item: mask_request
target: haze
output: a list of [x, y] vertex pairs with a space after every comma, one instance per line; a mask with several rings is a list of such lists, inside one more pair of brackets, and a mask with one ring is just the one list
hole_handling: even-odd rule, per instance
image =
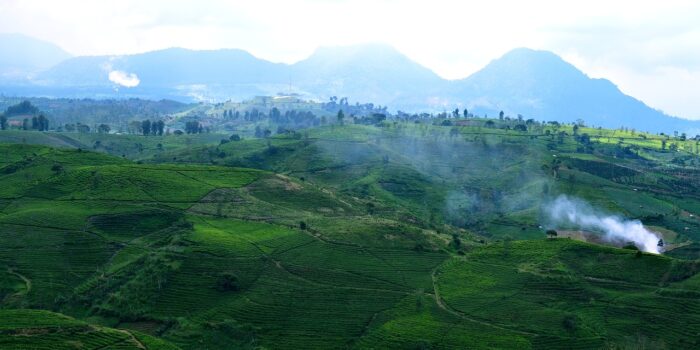
[[594, 77], [605, 77], [615, 82], [624, 91], [667, 113], [700, 120], [700, 63], [700, 24], [697, 20], [700, 3], [691, 1], [667, 1], [663, 3], [650, 1], [581, 1], [576, 3], [551, 1], [492, 1], [488, 3], [470, 4], [454, 1], [330, 1], [308, 0], [280, 1], [111, 1], [89, 2], [78, 1], [4, 0], [0, 2], [0, 32], [17, 32], [55, 43], [74, 55], [123, 54], [136, 53], [171, 47], [198, 49], [243, 48], [264, 59], [291, 63], [306, 57], [317, 47], [374, 42], [387, 43], [444, 77], [453, 79], [465, 77], [512, 48], [527, 47], [553, 51]]

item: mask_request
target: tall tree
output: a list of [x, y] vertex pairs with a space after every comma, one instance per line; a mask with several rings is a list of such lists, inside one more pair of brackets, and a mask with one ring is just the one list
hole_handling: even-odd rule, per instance
[[49, 127], [49, 122], [47, 118], [42, 114], [40, 114], [37, 118], [38, 130], [43, 131], [48, 131]]
[[338, 111], [337, 116], [338, 123], [343, 126], [344, 114], [343, 112], [342, 109]]
[[464, 118], [468, 118], [468, 110], [465, 108], [463, 111], [463, 116]]
[[109, 133], [111, 129], [109, 125], [105, 124], [100, 124], [97, 129], [98, 129], [98, 133], [103, 134], [107, 134]]
[[150, 135], [151, 131], [151, 121], [147, 119], [142, 121], [142, 132], [144, 136]]
[[7, 128], [7, 117], [3, 115], [1, 116], [0, 117], [0, 130], [6, 130]]

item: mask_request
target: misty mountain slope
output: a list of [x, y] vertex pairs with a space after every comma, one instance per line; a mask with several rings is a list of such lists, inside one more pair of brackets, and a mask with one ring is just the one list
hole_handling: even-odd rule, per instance
[[12, 80], [25, 79], [30, 75], [44, 69], [46, 69], [72, 56], [56, 45], [20, 34], [1, 33], [0, 36], [0, 79], [5, 80]]
[[78, 57], [64, 62], [41, 74], [40, 78], [49, 82], [64, 85], [110, 85], [109, 72], [118, 70], [137, 75], [143, 87], [175, 87], [179, 85], [204, 84], [226, 85], [231, 84], [253, 84], [274, 82], [281, 75], [281, 70], [284, 65], [272, 63], [255, 57], [246, 51], [235, 49], [204, 51], [197, 51], [178, 48], [171, 48], [147, 53], [123, 56], [108, 56]]
[[354, 100], [365, 101], [394, 106], [422, 108], [430, 102], [426, 99], [441, 92], [447, 82], [429, 69], [411, 60], [391, 46], [379, 44], [369, 44], [341, 47], [320, 47], [310, 57], [291, 66], [292, 84], [299, 85], [305, 90], [320, 96], [328, 95], [347, 96]]
[[[291, 65], [266, 61], [239, 49], [199, 51], [175, 48], [125, 56], [106, 56], [78, 57], [66, 60], [28, 80], [0, 83], [0, 92], [18, 95], [68, 97], [134, 97], [154, 99], [168, 98], [184, 101], [210, 101], [241, 100], [260, 95], [273, 95], [290, 89], [308, 98], [324, 100], [331, 96], [348, 97], [351, 101], [368, 102], [387, 106], [392, 110], [440, 112], [465, 107], [477, 114], [505, 112], [513, 117], [519, 114], [538, 120], [574, 121], [581, 118], [590, 125], [614, 128], [622, 126], [656, 132], [687, 132], [692, 135], [700, 131], [700, 123], [671, 117], [621, 92], [610, 80], [592, 79], [553, 53], [522, 48], [513, 50], [465, 79], [453, 81], [446, 80], [387, 45], [368, 44], [339, 47], [321, 47], [308, 58]], [[0, 72], [11, 68], [11, 64], [0, 61]]]
[[645, 130], [665, 130], [686, 128], [691, 122], [671, 117], [651, 108], [640, 101], [623, 93], [611, 81], [604, 79], [592, 79], [576, 68], [551, 52], [521, 48], [510, 51], [500, 58], [493, 61], [484, 68], [465, 79], [455, 82], [456, 88], [472, 108], [496, 111], [503, 110], [513, 115], [521, 114], [528, 118], [543, 120], [574, 121], [581, 118], [588, 124], [612, 128], [623, 126], [639, 128]]

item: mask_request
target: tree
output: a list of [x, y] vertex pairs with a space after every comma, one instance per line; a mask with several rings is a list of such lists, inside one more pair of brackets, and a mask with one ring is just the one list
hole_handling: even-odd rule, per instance
[[147, 119], [145, 120], [143, 120], [141, 125], [142, 133], [145, 136], [149, 135], [151, 132], [151, 121]]
[[49, 129], [49, 119], [42, 114], [41, 113], [38, 117], [39, 129], [41, 131], [48, 131]]
[[99, 134], [107, 134], [109, 133], [111, 129], [109, 125], [105, 124], [100, 124], [97, 129]]
[[29, 119], [25, 118], [24, 120], [23, 118], [22, 129], [25, 130], [29, 130]]
[[1, 116], [0, 117], [0, 130], [6, 130], [7, 128], [7, 117], [3, 115]]
[[231, 141], [240, 141], [241, 139], [241, 138], [238, 134], [234, 134], [229, 137], [230, 142]]
[[502, 120], [504, 119], [504, 112], [501, 110], [499, 113], [499, 119]]
[[337, 119], [339, 124], [342, 125], [343, 125], [344, 115], [343, 111], [341, 110], [339, 110], [337, 114]]
[[88, 133], [90, 132], [90, 128], [89, 126], [84, 124], [78, 123], [76, 127], [79, 133]]
[[454, 118], [458, 118], [460, 113], [459, 109], [457, 107], [453, 112], [453, 114], [452, 112]]
[[468, 118], [468, 110], [465, 108], [463, 111], [463, 116], [464, 118]]
[[235, 274], [228, 272], [224, 272], [217, 278], [216, 285], [217, 290], [224, 292], [237, 291], [241, 288], [237, 277]]
[[546, 235], [550, 238], [556, 238], [558, 235], [557, 231], [552, 229], [550, 229], [546, 231]]
[[31, 129], [36, 130], [40, 129], [39, 128], [39, 125], [38, 118], [35, 116], [31, 118]]
[[455, 249], [460, 249], [462, 244], [461, 240], [457, 234], [453, 234], [452, 237], [452, 244]]
[[188, 134], [193, 134], [200, 133], [202, 129], [201, 125], [196, 121], [187, 121], [185, 125], [185, 132]]
[[5, 112], [5, 115], [9, 116], [20, 115], [35, 115], [39, 113], [39, 109], [31, 104], [28, 100], [26, 100], [18, 104], [8, 107]]
[[152, 123], [152, 133], [155, 135], [162, 136], [164, 131], [165, 125], [165, 123], [161, 120], [157, 120]]

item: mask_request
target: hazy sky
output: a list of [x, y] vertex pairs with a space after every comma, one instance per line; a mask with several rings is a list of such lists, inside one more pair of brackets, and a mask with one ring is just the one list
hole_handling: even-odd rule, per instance
[[373, 42], [387, 43], [446, 78], [463, 78], [512, 48], [527, 47], [554, 51], [591, 76], [608, 78], [629, 94], [641, 99], [653, 107], [687, 118], [700, 119], [700, 1], [685, 0], [643, 1], [588, 0], [584, 1], [487, 1], [309, 0], [192, 1], [160, 0], [79, 1], [75, 0], [0, 0], [0, 32], [18, 32], [56, 43], [73, 55], [134, 53], [176, 46], [196, 49], [241, 48], [268, 60], [291, 63], [308, 56], [316, 47]]

